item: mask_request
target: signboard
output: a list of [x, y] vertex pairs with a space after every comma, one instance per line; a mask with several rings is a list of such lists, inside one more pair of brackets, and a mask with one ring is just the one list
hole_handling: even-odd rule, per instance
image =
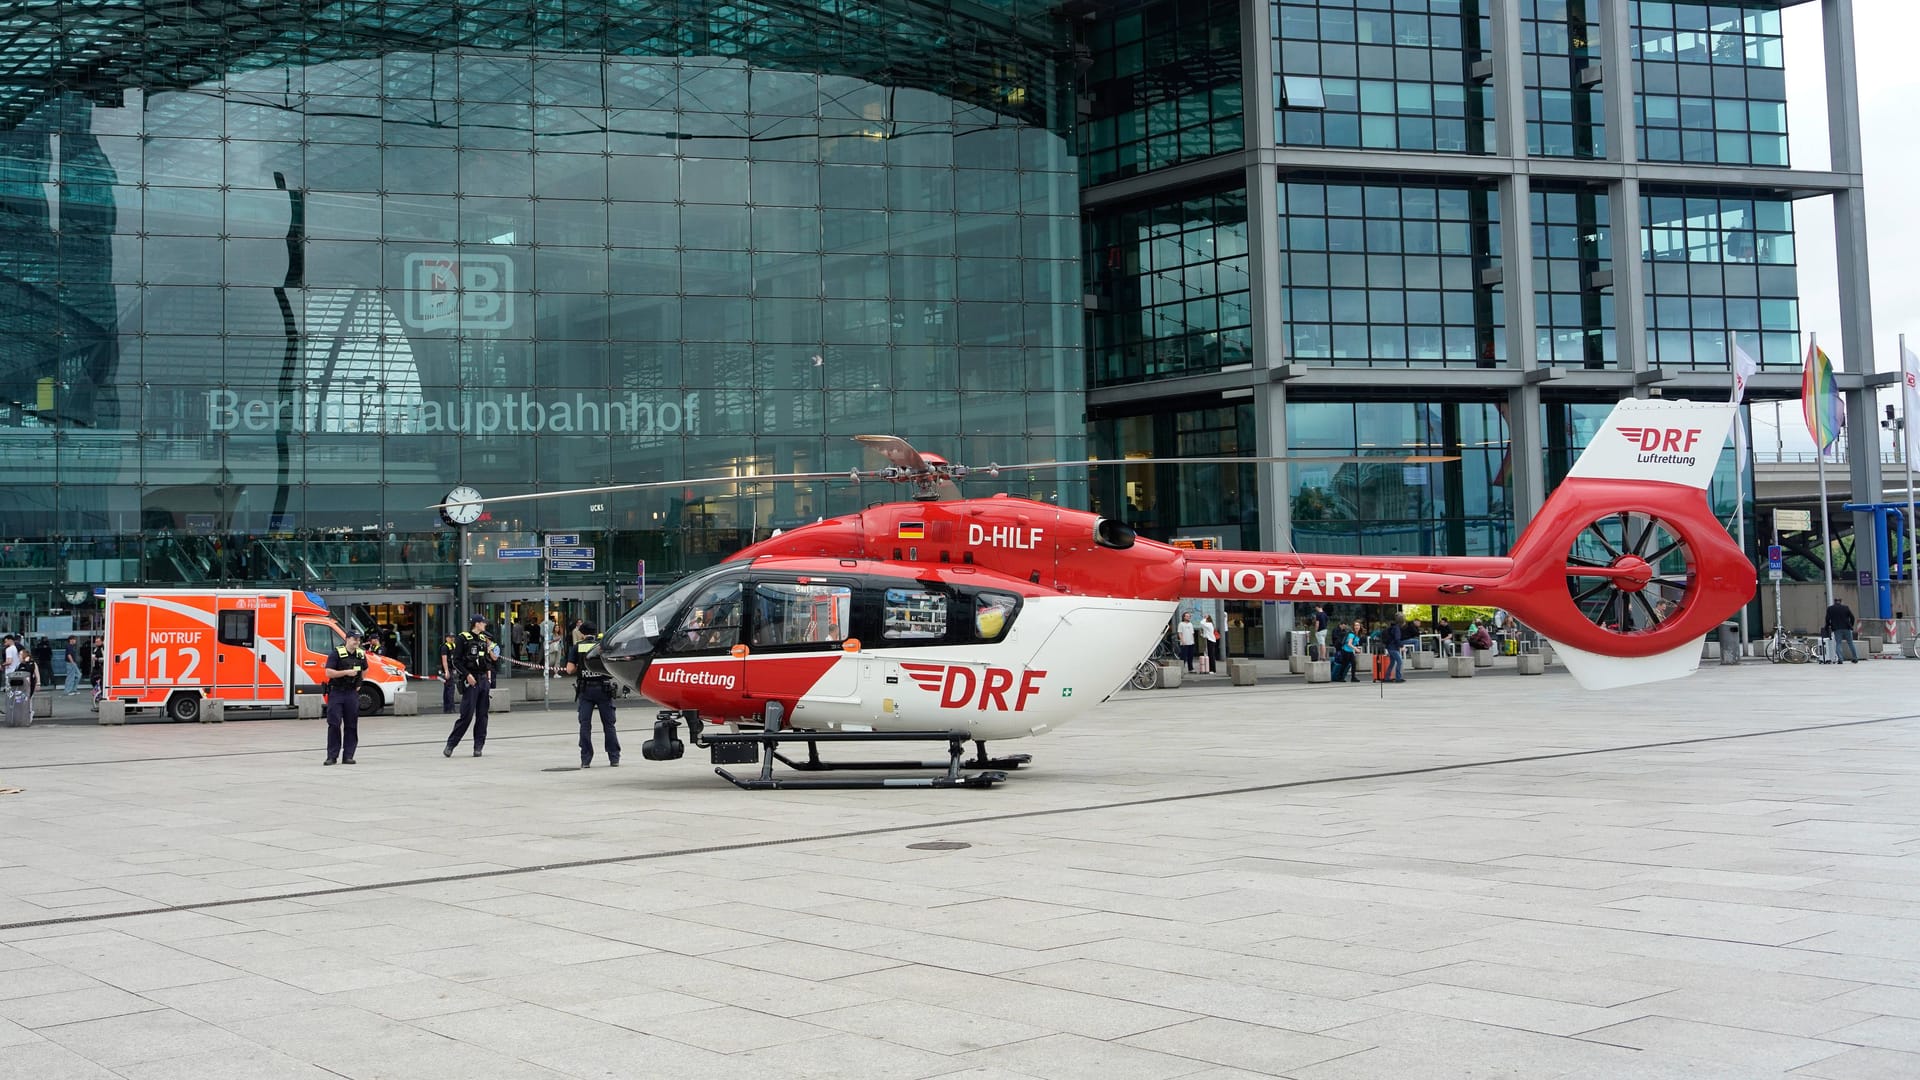
[[1775, 582], [1783, 581], [1784, 571], [1781, 569], [1769, 569], [1769, 580]]
[[543, 551], [539, 548], [516, 548], [502, 547], [497, 550], [497, 557], [501, 559], [537, 559], [542, 557]]
[[1423, 465], [1405, 465], [1403, 469], [1403, 484], [1407, 486], [1428, 486], [1428, 476], [1427, 467]]
[[550, 548], [576, 546], [580, 544], [579, 534], [548, 534], [544, 543]]
[[1198, 536], [1196, 537], [1177, 537], [1171, 540], [1171, 546], [1187, 550], [1220, 550], [1222, 541], [1216, 536]]
[[1767, 549], [1767, 568], [1771, 571], [1783, 571], [1783, 548], [1779, 545], [1769, 545]]
[[1812, 512], [1807, 510], [1775, 509], [1775, 529], [1783, 532], [1808, 530], [1812, 528]]
[[549, 546], [546, 550], [547, 557], [554, 559], [595, 559], [595, 548], [583, 546]]
[[1872, 570], [1859, 570], [1857, 573], [1857, 583], [1860, 588], [1870, 588], [1875, 584]]
[[549, 565], [552, 570], [559, 571], [593, 571], [595, 567], [595, 559], [569, 559], [549, 559]]

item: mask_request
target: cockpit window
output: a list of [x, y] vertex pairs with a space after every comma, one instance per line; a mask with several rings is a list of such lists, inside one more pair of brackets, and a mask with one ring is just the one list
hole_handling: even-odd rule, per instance
[[647, 648], [646, 643], [659, 634], [666, 624], [670, 623], [692, 595], [707, 585], [717, 575], [740, 571], [739, 565], [721, 564], [690, 575], [651, 595], [621, 616], [605, 631], [601, 651], [609, 655], [627, 655]]
[[755, 586], [752, 643], [756, 648], [793, 645], [839, 644], [849, 635], [852, 591], [845, 585], [799, 582], [761, 582]]
[[671, 653], [690, 653], [728, 650], [740, 641], [741, 617], [741, 582], [727, 581], [710, 585], [696, 595], [679, 624], [662, 645], [662, 650]]

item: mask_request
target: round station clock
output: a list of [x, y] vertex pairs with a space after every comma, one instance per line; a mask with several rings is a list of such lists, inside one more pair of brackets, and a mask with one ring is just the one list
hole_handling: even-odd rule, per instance
[[470, 525], [479, 519], [482, 511], [482, 499], [480, 493], [469, 485], [459, 485], [448, 492], [443, 500], [442, 516], [449, 523], [456, 526]]

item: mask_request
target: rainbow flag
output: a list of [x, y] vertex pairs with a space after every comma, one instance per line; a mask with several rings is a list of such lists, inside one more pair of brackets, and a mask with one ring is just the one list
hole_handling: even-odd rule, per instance
[[1802, 382], [1802, 403], [1808, 430], [1821, 453], [1827, 452], [1838, 439], [1845, 426], [1844, 406], [1835, 382], [1831, 360], [1815, 343], [1809, 345]]

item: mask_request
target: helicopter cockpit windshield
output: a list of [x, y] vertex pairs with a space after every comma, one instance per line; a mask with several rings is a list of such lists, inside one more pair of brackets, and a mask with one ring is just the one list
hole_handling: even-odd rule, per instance
[[610, 673], [626, 685], [639, 686], [662, 634], [672, 625], [692, 599], [719, 578], [744, 573], [745, 565], [741, 563], [723, 563], [687, 576], [669, 587], [650, 596], [616, 620], [603, 635], [600, 654]]

